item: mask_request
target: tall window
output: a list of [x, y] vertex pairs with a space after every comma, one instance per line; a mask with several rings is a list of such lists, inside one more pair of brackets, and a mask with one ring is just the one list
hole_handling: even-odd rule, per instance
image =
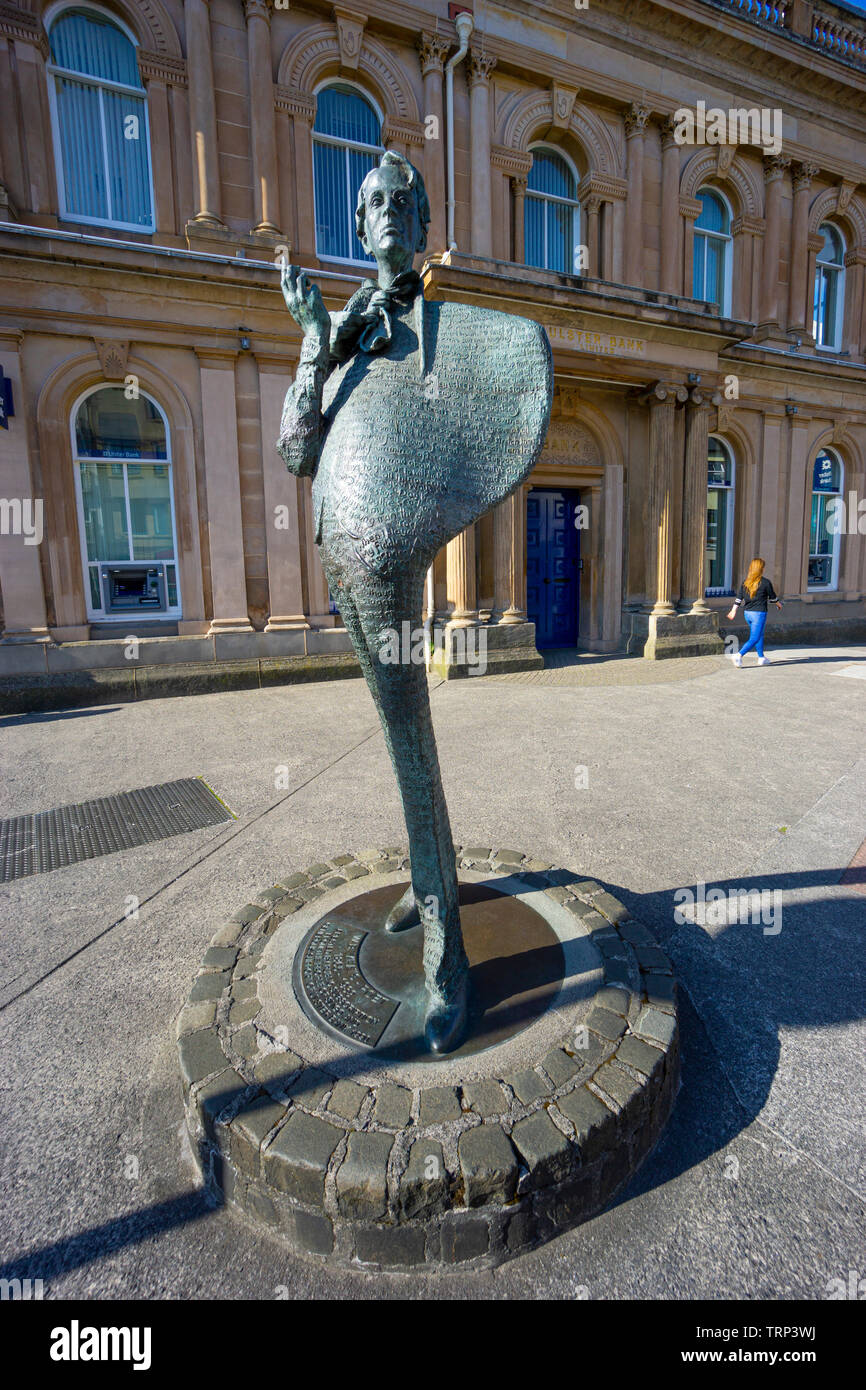
[[580, 271], [580, 214], [577, 199], [577, 179], [575, 171], [561, 154], [543, 147], [533, 149], [533, 163], [528, 178], [524, 208], [525, 230], [525, 258], [528, 265], [571, 274]]
[[341, 84], [327, 87], [318, 93], [316, 118], [313, 135], [316, 242], [317, 254], [323, 258], [369, 262], [373, 260], [364, 250], [356, 235], [355, 218], [358, 191], [366, 174], [378, 164], [382, 154], [380, 119], [370, 102], [350, 87]]
[[53, 122], [61, 217], [79, 222], [140, 231], [154, 230], [148, 125], [145, 95], [137, 66], [135, 46], [125, 32], [100, 10], [78, 7], [63, 10], [50, 28], [49, 93]]
[[841, 462], [834, 453], [822, 449], [814, 463], [807, 584], [809, 589], [836, 589], [838, 584], [839, 556], [840, 552], [839, 527], [840, 498], [843, 486], [843, 470]]
[[704, 189], [697, 194], [703, 208], [694, 225], [693, 278], [693, 298], [709, 302], [718, 302], [722, 315], [731, 315], [731, 212], [725, 199], [716, 191]]
[[817, 346], [835, 349], [841, 348], [844, 274], [843, 261], [845, 248], [841, 235], [835, 227], [825, 223], [819, 230], [825, 241], [817, 256], [813, 314], [813, 332]]
[[99, 387], [84, 397], [73, 416], [73, 434], [76, 493], [78, 504], [89, 619], [137, 616], [175, 617], [181, 614], [179, 591], [169, 432], [160, 408], [144, 395], [129, 401], [122, 387]]
[[705, 561], [705, 583], [707, 596], [732, 593], [732, 565], [734, 510], [734, 462], [729, 446], [722, 440], [711, 436], [708, 443], [708, 472], [707, 531]]

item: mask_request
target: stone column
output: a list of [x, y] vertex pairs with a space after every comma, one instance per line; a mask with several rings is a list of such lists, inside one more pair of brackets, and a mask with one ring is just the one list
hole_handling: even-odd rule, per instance
[[601, 198], [597, 195], [591, 195], [584, 204], [586, 215], [586, 232], [588, 255], [588, 262], [587, 272], [590, 278], [599, 278], [600, 272], [600, 246], [599, 217], [601, 205]]
[[284, 186], [289, 178], [288, 170], [293, 158], [294, 168], [294, 183], [284, 199], [284, 205], [292, 211], [291, 221], [284, 220], [284, 229], [293, 246], [293, 259], [301, 265], [311, 267], [316, 265], [315, 215], [314, 210], [312, 131], [316, 113], [316, 98], [296, 89], [276, 87], [276, 104], [279, 111], [291, 119], [291, 154], [281, 160]]
[[476, 601], [475, 562], [475, 531], [473, 523], [447, 544], [447, 585], [449, 601], [454, 603], [448, 621], [451, 627], [467, 627], [476, 625], [478, 621]]
[[56, 206], [54, 191], [55, 184], [53, 163], [50, 158], [52, 143], [45, 65], [49, 52], [47, 37], [40, 21], [34, 16], [18, 11], [22, 18], [14, 27], [17, 84], [20, 106], [15, 122], [21, 126], [21, 140], [25, 143], [28, 178], [25, 207], [40, 215], [53, 214]]
[[213, 610], [210, 634], [228, 631], [250, 631], [246, 587], [240, 487], [234, 353], [203, 349], [197, 351], [200, 367], [205, 479], [207, 499], [207, 526]]
[[[793, 167], [793, 199], [791, 249], [789, 271], [789, 291], [787, 325], [789, 333], [805, 333], [807, 325], [807, 314], [811, 314], [811, 296], [807, 310], [807, 288], [808, 254], [807, 247], [811, 180], [818, 172], [818, 166], [801, 162]], [[811, 322], [808, 327], [811, 332]]]
[[250, 140], [253, 174], [253, 215], [255, 232], [277, 233], [279, 215], [274, 100], [270, 38], [270, 9], [266, 0], [245, 0], [245, 13], [247, 25], [248, 59], [250, 90]]
[[213, 76], [210, 19], [208, 0], [184, 0], [186, 30], [190, 120], [192, 139], [195, 221], [222, 228], [215, 98]]
[[491, 151], [489, 102], [490, 74], [496, 63], [495, 57], [484, 53], [479, 49], [472, 49], [469, 56], [470, 122], [471, 226], [471, 252], [475, 255], [489, 258], [492, 254], [491, 175], [490, 161]]
[[525, 531], [524, 490], [521, 486], [494, 510], [494, 604], [490, 621], [507, 625], [526, 622], [523, 592], [523, 556]]
[[649, 110], [634, 103], [625, 116], [625, 123], [627, 147], [627, 179], [628, 187], [626, 204], [627, 214], [625, 262], [625, 282], [630, 285], [639, 286], [643, 285], [643, 164], [645, 131], [649, 116]]
[[673, 530], [672, 501], [675, 431], [674, 415], [677, 403], [685, 401], [688, 393], [685, 387], [667, 382], [659, 382], [653, 389], [640, 398], [650, 409], [649, 470], [646, 515], [645, 548], [647, 607], [653, 617], [671, 616], [676, 612], [672, 599], [672, 550]]
[[691, 294], [691, 285], [684, 288], [680, 280], [682, 260], [680, 250], [679, 182], [680, 174], [680, 148], [674, 137], [674, 121], [669, 117], [661, 127], [662, 162], [660, 272], [659, 288], [662, 292], [674, 295]]
[[425, 138], [424, 175], [431, 211], [431, 219], [428, 229], [428, 251], [439, 252], [446, 250], [446, 198], [444, 149], [446, 136], [443, 108], [443, 63], [449, 47], [449, 40], [435, 33], [423, 31], [418, 42], [418, 48], [424, 85], [424, 109], [422, 113], [425, 127], [432, 116], [434, 122], [435, 138]]
[[780, 327], [780, 314], [778, 301], [781, 217], [781, 203], [784, 177], [790, 162], [787, 158], [774, 156], [764, 158], [765, 196], [765, 214], [766, 226], [762, 256], [760, 309], [759, 307], [760, 328], [766, 331], [778, 331]]
[[718, 404], [721, 398], [717, 395], [711, 400], [706, 393], [694, 387], [689, 393], [686, 410], [685, 457], [683, 497], [681, 555], [681, 609], [701, 616], [711, 611], [705, 601], [705, 564], [707, 517], [707, 467], [709, 412], [712, 404]]
[[513, 198], [513, 261], [518, 264], [525, 264], [525, 197], [528, 184], [528, 178], [520, 175], [512, 178], [511, 183]]
[[683, 294], [688, 298], [692, 298], [694, 290], [693, 277], [694, 255], [694, 224], [701, 212], [702, 206], [698, 200], [679, 198], [679, 212], [682, 219], [683, 233]]
[[846, 271], [846, 310], [843, 320], [843, 349], [855, 357], [862, 351], [861, 344], [866, 348], [866, 251], [848, 251], [843, 258]]
[[744, 215], [734, 219], [732, 225], [734, 272], [732, 303], [732, 315], [734, 319], [755, 321], [758, 313], [758, 302], [760, 295], [760, 243], [765, 231], [764, 219]]
[[178, 220], [175, 209], [173, 169], [170, 154], [172, 148], [168, 90], [170, 82], [185, 81], [185, 70], [176, 60], [164, 61], [159, 54], [147, 52], [139, 48], [136, 52], [139, 72], [147, 94], [148, 121], [152, 151], [161, 153], [162, 157], [153, 159], [154, 211], [155, 230], [161, 235], [175, 235]]
[[21, 333], [5, 330], [0, 333], [0, 365], [4, 375], [11, 381], [15, 414], [8, 420], [8, 430], [0, 434], [3, 495], [10, 505], [11, 524], [7, 534], [0, 534], [0, 589], [3, 599], [3, 643], [47, 642], [51, 640], [47, 626], [46, 607], [39, 551], [43, 540], [45, 524], [45, 501], [35, 496], [30, 466], [20, 363]]
[[303, 611], [302, 559], [301, 552], [301, 513], [298, 479], [288, 471], [276, 448], [286, 390], [286, 383], [291, 374], [291, 364], [281, 358], [265, 356], [257, 353], [261, 417], [263, 474], [269, 602], [269, 616], [265, 631], [309, 628], [309, 623]]

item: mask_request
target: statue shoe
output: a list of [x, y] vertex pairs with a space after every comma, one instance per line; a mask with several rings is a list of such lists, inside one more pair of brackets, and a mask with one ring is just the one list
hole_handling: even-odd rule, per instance
[[466, 1036], [469, 1019], [469, 982], [464, 978], [454, 999], [449, 1001], [438, 999], [432, 1002], [428, 1007], [425, 1020], [425, 1036], [429, 1050], [441, 1054], [451, 1052], [460, 1046]]
[[414, 891], [411, 883], [406, 890], [388, 914], [385, 924], [385, 930], [389, 932], [398, 932], [419, 924], [420, 916]]

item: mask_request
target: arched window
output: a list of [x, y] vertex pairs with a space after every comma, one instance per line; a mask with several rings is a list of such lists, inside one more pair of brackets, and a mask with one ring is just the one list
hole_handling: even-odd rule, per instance
[[577, 198], [577, 177], [573, 168], [563, 155], [544, 146], [532, 149], [533, 162], [528, 178], [524, 209], [525, 231], [525, 257], [527, 265], [572, 274], [582, 270], [580, 255], [580, 216]]
[[72, 414], [72, 435], [75, 478], [89, 619], [94, 620], [141, 616], [176, 617], [181, 615], [178, 577], [169, 426], [159, 407], [144, 394], [129, 400], [123, 387], [98, 387], [85, 395]]
[[840, 232], [830, 224], [823, 224], [819, 230], [824, 239], [823, 246], [817, 255], [813, 313], [813, 332], [817, 346], [839, 350], [841, 346], [843, 305], [844, 270], [843, 265], [845, 246]]
[[107, 14], [90, 7], [64, 8], [50, 25], [49, 95], [52, 114], [61, 217], [80, 222], [146, 232], [154, 231], [152, 187], [146, 103], [132, 39]]
[[841, 519], [841, 496], [843, 488], [843, 466], [837, 454], [823, 449], [817, 456], [814, 464], [810, 526], [808, 573], [807, 585], [809, 589], [836, 589], [838, 585]]
[[708, 442], [708, 483], [705, 567], [706, 595], [719, 595], [732, 593], [732, 568], [734, 513], [734, 462], [732, 453], [726, 442], [711, 435]]
[[313, 137], [316, 240], [317, 253], [321, 258], [369, 262], [373, 260], [364, 250], [356, 235], [355, 218], [358, 191], [366, 174], [378, 164], [382, 154], [380, 118], [370, 102], [356, 90], [344, 84], [336, 84], [319, 91]]
[[707, 302], [718, 302], [722, 315], [731, 315], [731, 211], [724, 197], [715, 190], [703, 189], [697, 193], [702, 210], [694, 225], [693, 276], [693, 298]]

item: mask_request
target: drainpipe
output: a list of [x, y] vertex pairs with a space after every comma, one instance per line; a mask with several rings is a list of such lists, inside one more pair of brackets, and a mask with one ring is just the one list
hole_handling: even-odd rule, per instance
[[468, 50], [469, 39], [474, 27], [473, 15], [463, 10], [456, 16], [455, 23], [460, 41], [460, 47], [446, 63], [447, 158], [447, 178], [448, 188], [447, 211], [447, 244], [449, 252], [457, 249], [454, 233], [455, 203], [454, 151], [453, 73], [456, 66], [463, 60]]

